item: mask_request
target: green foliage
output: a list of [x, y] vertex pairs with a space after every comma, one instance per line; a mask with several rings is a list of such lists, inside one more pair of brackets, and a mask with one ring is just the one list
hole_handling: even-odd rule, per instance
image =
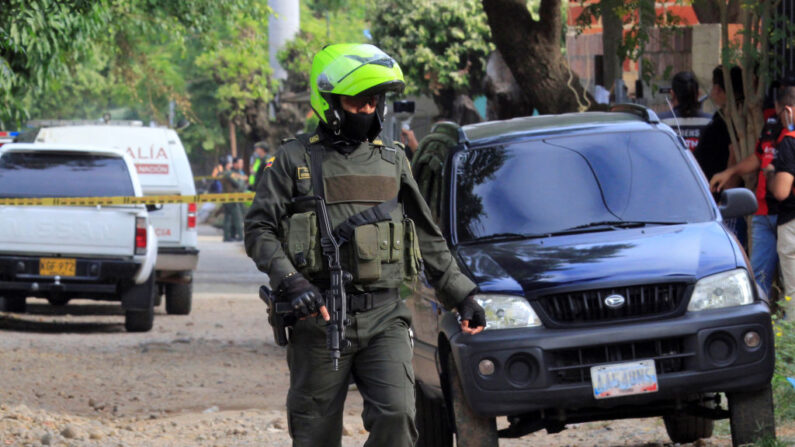
[[16, 128], [29, 118], [96, 119], [108, 111], [113, 119], [138, 119], [166, 124], [169, 101], [175, 101], [178, 115], [194, 123], [181, 134], [186, 147], [212, 150], [226, 143], [227, 132], [220, 122], [240, 115], [241, 108], [252, 101], [268, 101], [273, 93], [267, 51], [267, 20], [270, 12], [265, 0], [76, 0], [10, 0], [0, 6], [0, 102], [0, 127]]
[[43, 89], [50, 79], [67, 76], [71, 65], [81, 62], [81, 57], [100, 33], [109, 16], [106, 5], [85, 0], [7, 0], [0, 8], [0, 100], [5, 105], [0, 110], [0, 121], [17, 122], [27, 118], [23, 95], [30, 89]]
[[226, 23], [216, 37], [215, 45], [196, 59], [197, 66], [210, 72], [218, 85], [216, 96], [219, 102], [219, 110], [233, 119], [242, 116], [246, 106], [258, 101], [268, 102], [273, 98], [275, 86], [270, 77], [271, 71], [268, 62], [267, 29], [263, 29], [260, 21], [247, 14], [238, 13], [235, 19]]
[[776, 347], [776, 364], [774, 376], [772, 380], [777, 419], [781, 420], [795, 420], [795, 390], [786, 378], [791, 377], [795, 377], [795, 322], [775, 319], [773, 329]]
[[[336, 0], [317, 0], [306, 2], [301, 2], [301, 31], [278, 55], [279, 64], [289, 73], [288, 84], [288, 91], [308, 91], [309, 72], [310, 72], [313, 55], [328, 43], [366, 43], [364, 32], [368, 27], [366, 19], [367, 13], [370, 7], [368, 2], [361, 0], [355, 0], [347, 2], [344, 14], [340, 14]], [[323, 13], [329, 4], [335, 7], [329, 9], [329, 26], [328, 31]], [[330, 35], [326, 38], [327, 30]]]
[[372, 15], [374, 40], [376, 45], [395, 58], [401, 66], [407, 79], [407, 93], [433, 94], [445, 89], [475, 95], [480, 92], [488, 56], [496, 48], [491, 41], [491, 35], [486, 16], [479, 0], [442, 0], [431, 2], [423, 0], [398, 0], [391, 2], [380, 2]]

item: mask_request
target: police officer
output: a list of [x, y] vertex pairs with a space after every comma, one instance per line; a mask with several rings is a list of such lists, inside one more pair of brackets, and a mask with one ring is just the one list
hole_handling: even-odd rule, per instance
[[249, 178], [249, 190], [256, 191], [256, 185], [259, 181], [265, 168], [269, 167], [273, 163], [274, 157], [269, 153], [269, 149], [266, 142], [257, 142], [254, 146], [254, 160], [251, 166]]
[[[413, 446], [416, 439], [412, 354], [409, 332], [411, 317], [397, 290], [405, 277], [417, 274], [424, 260], [425, 272], [446, 308], [456, 308], [462, 317], [462, 331], [473, 334], [485, 327], [485, 313], [473, 298], [476, 287], [459, 269], [417, 188], [403, 151], [389, 147], [376, 140], [384, 120], [386, 92], [403, 90], [403, 75], [396, 61], [376, 47], [364, 44], [337, 44], [327, 46], [314, 56], [310, 79], [312, 107], [321, 121], [315, 132], [283, 143], [271, 167], [264, 172], [245, 223], [245, 248], [260, 270], [268, 274], [277, 297], [291, 303], [298, 319], [291, 332], [287, 358], [290, 371], [290, 387], [287, 398], [288, 424], [294, 446], [340, 446], [344, 403], [351, 375], [364, 399], [363, 423], [370, 434], [366, 447]], [[329, 317], [320, 291], [328, 287], [327, 265], [320, 252], [314, 204], [291, 200], [298, 196], [315, 195], [311, 176], [322, 175], [323, 192], [332, 226], [339, 229], [354, 216], [374, 206], [387, 207], [389, 220], [376, 222], [358, 219], [342, 246], [343, 268], [354, 277], [347, 288], [350, 324], [345, 335], [352, 345], [342, 351], [339, 370], [334, 372], [326, 343], [325, 320]], [[314, 144], [322, 147], [322, 172], [313, 172], [309, 153]]]

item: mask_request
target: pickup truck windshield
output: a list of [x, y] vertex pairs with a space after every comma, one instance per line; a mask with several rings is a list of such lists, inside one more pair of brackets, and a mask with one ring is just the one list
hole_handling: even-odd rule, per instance
[[[582, 135], [521, 142], [500, 146], [475, 149], [456, 155], [455, 222], [458, 240], [462, 242], [510, 234], [516, 237], [565, 232], [573, 229], [628, 228], [647, 223], [653, 225], [708, 221], [714, 218], [708, 198], [699, 185], [697, 178], [688, 166], [683, 152], [671, 137], [658, 131]], [[625, 221], [633, 225], [619, 225]]]
[[127, 166], [122, 158], [89, 154], [78, 152], [32, 151], [30, 152], [8, 152], [0, 157], [0, 197], [57, 197], [134, 196], [134, 190]]

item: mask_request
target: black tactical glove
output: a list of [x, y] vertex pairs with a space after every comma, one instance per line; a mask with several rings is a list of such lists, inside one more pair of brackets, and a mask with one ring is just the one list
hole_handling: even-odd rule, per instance
[[[462, 323], [462, 328], [467, 328], [471, 330], [466, 332], [471, 333], [475, 330], [478, 330], [474, 334], [481, 331], [476, 328], [485, 327], [486, 324], [485, 311], [475, 300], [473, 294], [467, 297], [456, 306]], [[463, 325], [464, 321], [468, 321], [468, 325]]]
[[294, 311], [294, 315], [298, 318], [304, 318], [318, 312], [321, 306], [325, 306], [325, 302], [318, 288], [313, 285], [299, 273], [295, 273], [283, 279], [278, 289], [277, 293], [282, 300], [290, 303]]

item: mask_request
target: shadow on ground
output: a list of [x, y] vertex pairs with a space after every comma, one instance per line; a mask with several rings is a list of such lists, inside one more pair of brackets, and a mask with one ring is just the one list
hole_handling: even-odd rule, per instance
[[[47, 304], [40, 304], [28, 303], [26, 313], [16, 313], [0, 312], [0, 330], [27, 332], [56, 333], [109, 333], [124, 332], [124, 312], [118, 304], [69, 304], [62, 306], [54, 306]], [[85, 317], [87, 316], [113, 316], [119, 321], [109, 322], [105, 321], [99, 322], [86, 321], [82, 319], [78, 321], [71, 320], [72, 317]]]

